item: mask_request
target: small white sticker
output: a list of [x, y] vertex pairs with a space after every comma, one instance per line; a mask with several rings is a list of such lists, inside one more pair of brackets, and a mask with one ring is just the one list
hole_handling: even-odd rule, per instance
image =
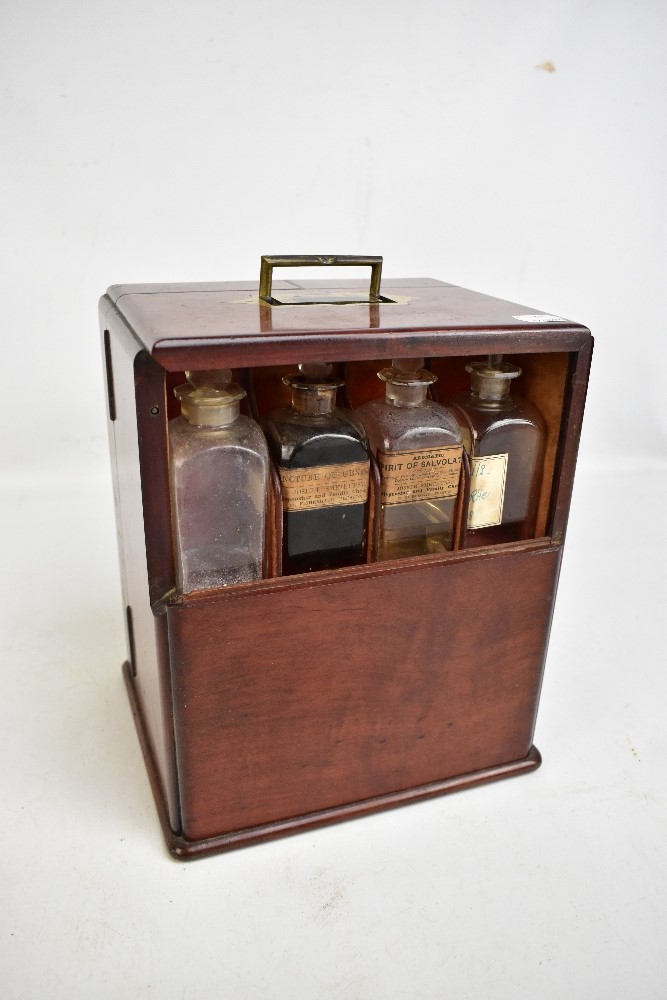
[[543, 314], [528, 314], [514, 315], [512, 318], [518, 321], [528, 323], [535, 323], [568, 322], [563, 317], [547, 314]]

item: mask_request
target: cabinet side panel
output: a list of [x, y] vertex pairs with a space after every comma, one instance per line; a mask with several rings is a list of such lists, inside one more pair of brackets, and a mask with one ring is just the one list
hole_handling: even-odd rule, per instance
[[155, 617], [150, 606], [140, 471], [135, 386], [135, 359], [141, 348], [115, 311], [111, 308], [102, 318], [108, 331], [107, 344], [112, 367], [115, 403], [115, 420], [109, 422], [121, 570], [124, 603], [132, 623], [133, 643], [132, 658], [133, 682], [147, 729], [147, 737], [162, 786], [172, 828], [177, 832], [180, 828], [180, 813], [178, 807], [171, 710], [171, 691], [169, 682], [166, 621], [164, 615]]
[[233, 593], [168, 609], [173, 676], [177, 751], [185, 837], [201, 838], [363, 800], [524, 758], [530, 749], [550, 622], [560, 550], [550, 547], [499, 554], [486, 553], [456, 561], [372, 570], [365, 576], [337, 581], [299, 581], [271, 592]]
[[522, 369], [522, 376], [517, 385], [516, 394], [522, 395], [536, 406], [544, 420], [547, 432], [544, 452], [542, 483], [536, 521], [535, 536], [547, 534], [554, 477], [564, 413], [564, 401], [567, 383], [569, 355], [565, 353], [544, 354], [522, 355], [517, 362]]
[[175, 576], [170, 516], [168, 444], [168, 409], [170, 401], [167, 395], [167, 387], [164, 370], [143, 351], [135, 358], [134, 373], [140, 465], [141, 471], [143, 518], [150, 601], [154, 605], [174, 586]]
[[555, 469], [551, 532], [554, 539], [560, 541], [564, 539], [568, 520], [585, 404], [593, 349], [593, 338], [589, 335], [587, 340], [580, 350], [570, 355], [570, 370], [564, 410], [565, 416], [561, 430], [561, 440], [559, 448], [559, 460]]

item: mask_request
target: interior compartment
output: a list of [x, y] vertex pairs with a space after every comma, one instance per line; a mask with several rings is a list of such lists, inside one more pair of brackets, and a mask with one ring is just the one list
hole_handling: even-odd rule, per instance
[[[179, 409], [172, 390], [185, 380], [185, 372], [166, 372], [144, 353], [137, 357], [137, 406], [151, 413], [157, 408], [149, 432], [140, 438], [141, 463], [147, 473], [141, 479], [152, 487], [145, 490], [145, 510], [146, 530], [153, 542], [147, 549], [152, 596], [159, 602], [173, 592], [174, 578], [168, 487], [164, 480], [168, 462], [166, 421], [178, 415]], [[550, 509], [567, 384], [569, 354], [562, 353], [516, 354], [506, 356], [523, 369], [516, 391], [536, 406], [545, 420], [547, 435], [535, 537], [548, 536]], [[261, 422], [263, 416], [279, 406], [289, 406], [290, 392], [281, 379], [296, 369], [295, 364], [234, 369], [233, 376], [247, 391], [242, 411]], [[335, 361], [333, 370], [346, 381], [339, 393], [339, 405], [355, 410], [367, 401], [383, 397], [384, 385], [376, 373], [391, 363], [389, 357], [351, 362]], [[433, 397], [443, 404], [467, 388], [470, 379], [464, 368], [469, 362], [482, 359], [480, 355], [428, 357], [424, 362], [439, 378], [432, 391]], [[266, 578], [281, 575], [282, 509], [278, 471], [272, 462], [265, 570]], [[369, 504], [367, 561], [374, 563], [379, 519], [379, 474], [373, 460]], [[455, 551], [463, 545], [470, 468], [464, 463], [455, 530]], [[152, 401], [159, 395], [166, 397], [166, 405], [159, 406]]]

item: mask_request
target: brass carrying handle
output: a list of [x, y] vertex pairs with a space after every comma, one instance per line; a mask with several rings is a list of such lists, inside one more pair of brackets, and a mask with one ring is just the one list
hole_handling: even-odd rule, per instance
[[263, 255], [261, 261], [259, 291], [259, 299], [271, 303], [275, 301], [272, 296], [273, 267], [326, 266], [370, 266], [371, 270], [369, 297], [370, 301], [381, 302], [382, 298], [380, 294], [381, 276], [383, 258], [379, 256], [337, 255]]

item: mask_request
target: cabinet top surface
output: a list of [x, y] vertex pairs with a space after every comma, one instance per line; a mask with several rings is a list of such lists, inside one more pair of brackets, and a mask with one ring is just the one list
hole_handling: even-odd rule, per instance
[[577, 350], [591, 337], [585, 326], [532, 308], [431, 279], [388, 279], [382, 282], [382, 301], [368, 301], [368, 283], [362, 280], [276, 281], [273, 285], [273, 305], [259, 299], [257, 282], [121, 285], [110, 286], [100, 305], [104, 323], [112, 312], [128, 326], [139, 343], [167, 368], [178, 368], [196, 352], [202, 355], [202, 365], [209, 365], [216, 352], [225, 364], [232, 354], [241, 352], [254, 363], [272, 363], [276, 350], [285, 361], [319, 358], [334, 360], [337, 351], [350, 357], [396, 356], [397, 350], [415, 354], [433, 353], [439, 338], [445, 337], [452, 353], [486, 353], [511, 337], [515, 350]]

